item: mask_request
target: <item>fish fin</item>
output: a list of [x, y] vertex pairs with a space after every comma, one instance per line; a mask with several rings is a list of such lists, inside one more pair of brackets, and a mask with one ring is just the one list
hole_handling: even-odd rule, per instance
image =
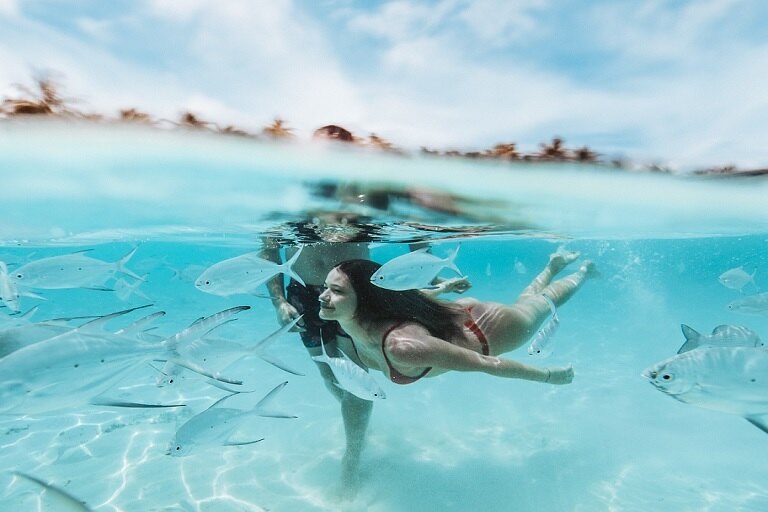
[[138, 249], [139, 246], [135, 247], [119, 260], [115, 263], [117, 271], [129, 276], [140, 281], [145, 281], [145, 279], [139, 276], [127, 268], [125, 266]]
[[354, 361], [346, 354], [339, 348], [337, 350], [342, 356], [344, 360], [349, 362], [349, 363], [354, 365], [360, 368], [367, 373], [368, 373], [368, 369], [363, 367], [359, 365]]
[[767, 415], [760, 415], [756, 416], [749, 416], [744, 418], [750, 423], [764, 432], [768, 434], [768, 419], [764, 418]]
[[24, 291], [19, 291], [19, 295], [23, 297], [26, 297], [41, 300], [47, 300], [46, 298], [36, 293], [26, 290]]
[[215, 379], [210, 379], [210, 378], [205, 381], [211, 385], [218, 388], [231, 394], [230, 396], [235, 394], [246, 393], [252, 393], [256, 390], [237, 390], [229, 387], [225, 385], [222, 382]]
[[277, 358], [271, 355], [267, 354], [259, 354], [259, 357], [266, 362], [274, 366], [279, 369], [291, 374], [299, 376], [304, 376], [305, 374], [293, 369], [289, 366]]
[[686, 324], [681, 324], [681, 329], [684, 336], [687, 340], [700, 338], [700, 333]]
[[115, 332], [116, 335], [127, 336], [137, 336], [142, 333], [155, 328], [144, 329], [145, 326], [160, 317], [164, 316], [167, 312], [163, 311], [159, 311], [141, 318], [137, 320], [125, 327]]
[[224, 443], [223, 442], [224, 446], [243, 446], [257, 443], [262, 441], [266, 438], [262, 438], [260, 439], [248, 441], [228, 441]]
[[199, 338], [207, 334], [220, 325], [224, 325], [231, 316], [242, 311], [250, 309], [250, 306], [235, 306], [206, 317], [202, 317], [196, 320], [186, 328], [171, 336], [163, 341], [168, 345], [168, 349], [172, 351], [176, 349], [180, 343], [188, 342]]
[[457, 256], [461, 245], [459, 244], [453, 252], [447, 259], [446, 263], [448, 268], [456, 273], [457, 275], [462, 276], [463, 274], [455, 264], [455, 259]]
[[117, 400], [113, 400], [108, 398], [96, 397], [89, 401], [90, 405], [117, 407], [128, 408], [168, 408], [183, 407], [187, 404], [151, 404], [134, 402]]
[[33, 307], [28, 310], [28, 311], [17, 316], [18, 319], [29, 320], [35, 313], [39, 308], [39, 306], [33, 306]]
[[686, 340], [684, 344], [678, 350], [677, 354], [679, 354], [698, 348], [699, 344], [700, 333], [686, 324], [681, 324], [681, 329], [684, 336]]
[[291, 267], [296, 263], [303, 250], [303, 245], [290, 259], [281, 266], [287, 274], [298, 282], [303, 286], [307, 286], [306, 285], [303, 280]]
[[284, 381], [269, 392], [257, 403], [252, 412], [260, 416], [278, 418], [297, 418], [297, 416], [270, 409], [269, 406], [282, 389], [287, 385], [288, 381]]
[[62, 489], [32, 475], [15, 470], [11, 472], [16, 476], [34, 483], [42, 487], [46, 493], [50, 493], [54, 496], [58, 496], [57, 502], [62, 502], [58, 504], [64, 506], [69, 510], [91, 511], [91, 509], [84, 500], [83, 501]]
[[182, 358], [174, 358], [167, 361], [171, 363], [187, 369], [193, 372], [217, 381], [223, 382], [228, 384], [239, 385], [243, 384], [243, 380], [233, 379], [222, 375], [218, 372], [214, 372], [205, 368], [190, 360]]
[[106, 323], [115, 318], [140, 309], [152, 306], [152, 304], [148, 304], [136, 307], [101, 316], [84, 324], [77, 328], [77, 331], [82, 332], [93, 332], [102, 328]]
[[304, 315], [303, 314], [299, 316], [270, 334], [263, 339], [258, 342], [251, 350], [258, 353], [267, 346], [269, 345], [281, 335], [287, 332], [291, 329], [302, 319]]
[[735, 327], [736, 326], [726, 325], [728, 324], [724, 324], [718, 326], [713, 329], [712, 334], [717, 334], [725, 331], [729, 331]]

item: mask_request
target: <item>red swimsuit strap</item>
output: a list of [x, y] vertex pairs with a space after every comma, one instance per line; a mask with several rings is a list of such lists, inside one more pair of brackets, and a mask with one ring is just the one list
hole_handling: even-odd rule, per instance
[[385, 347], [385, 343], [388, 336], [393, 330], [399, 327], [404, 323], [404, 321], [395, 324], [386, 330], [382, 338], [382, 343], [381, 347], [384, 358], [390, 373], [390, 378], [394, 383], [403, 385], [415, 382], [426, 375], [433, 368], [429, 367], [417, 376], [409, 376], [401, 374], [400, 372], [393, 367], [386, 353]]
[[475, 336], [481, 344], [482, 352], [483, 355], [489, 355], [489, 345], [486, 337], [484, 333], [471, 316], [472, 306], [466, 309], [467, 314], [471, 317], [466, 321], [465, 320], [464, 326], [470, 330]]

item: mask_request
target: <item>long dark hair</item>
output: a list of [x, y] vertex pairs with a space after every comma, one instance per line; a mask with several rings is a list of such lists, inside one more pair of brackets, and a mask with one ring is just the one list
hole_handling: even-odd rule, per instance
[[369, 279], [381, 265], [369, 260], [355, 259], [344, 261], [335, 267], [348, 277], [357, 297], [357, 309], [355, 315], [358, 320], [364, 322], [393, 320], [402, 321], [414, 321], [424, 326], [433, 336], [446, 340], [456, 336], [464, 336], [460, 326], [464, 316], [462, 309], [454, 304], [434, 299], [416, 290], [396, 291], [385, 289], [372, 284]]

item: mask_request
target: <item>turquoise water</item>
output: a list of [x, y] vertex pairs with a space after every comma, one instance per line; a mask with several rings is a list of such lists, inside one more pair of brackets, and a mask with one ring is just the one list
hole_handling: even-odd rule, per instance
[[[375, 405], [362, 467], [362, 485], [355, 499], [341, 502], [336, 493], [344, 438], [338, 408], [294, 333], [278, 339], [268, 350], [305, 376], [290, 375], [255, 357], [226, 369], [254, 392], [233, 397], [231, 406], [247, 409], [279, 383], [288, 381], [275, 404], [298, 419], [258, 418], [242, 426], [242, 437], [265, 441], [236, 448], [202, 444], [184, 459], [165, 455], [176, 429], [226, 393], [192, 372], [182, 372], [172, 385], [157, 387], [158, 372], [146, 361], [131, 368], [108, 391], [123, 400], [187, 405], [179, 408], [137, 409], [77, 405], [52, 413], [0, 415], [0, 507], [4, 510], [50, 510], [51, 493], [11, 475], [14, 470], [33, 475], [69, 492], [96, 510], [260, 510], [283, 511], [361, 510], [380, 511], [442, 510], [717, 511], [768, 510], [768, 436], [738, 416], [685, 405], [658, 392], [639, 375], [645, 368], [674, 354], [682, 343], [681, 322], [707, 334], [718, 324], [743, 324], [768, 340], [768, 315], [747, 315], [728, 310], [727, 303], [744, 296], [717, 281], [722, 272], [742, 266], [756, 277], [744, 295], [768, 288], [768, 209], [765, 180], [707, 180], [573, 167], [509, 167], [439, 160], [393, 158], [307, 146], [272, 147], [244, 140], [136, 130], [8, 124], [0, 126], [0, 176], [3, 186], [0, 258], [11, 270], [32, 260], [89, 249], [90, 257], [111, 262], [138, 248], [126, 267], [147, 279], [132, 296], [88, 289], [36, 290], [44, 299], [21, 297], [21, 312], [38, 307], [27, 320], [0, 307], [0, 329], [53, 318], [99, 315], [151, 303], [150, 307], [109, 323], [116, 329], [150, 312], [166, 311], [150, 333], [168, 337], [201, 317], [241, 304], [252, 307], [215, 333], [224, 355], [232, 342], [252, 345], [278, 327], [270, 301], [250, 295], [220, 297], [202, 293], [192, 284], [204, 267], [259, 247], [259, 235], [307, 210], [340, 210], [365, 215], [383, 227], [372, 256], [381, 262], [407, 251], [405, 241], [431, 239], [436, 254], [446, 255], [461, 243], [457, 264], [472, 281], [471, 296], [510, 303], [559, 247], [576, 251], [595, 262], [601, 274], [562, 308], [552, 357], [536, 362], [522, 349], [509, 355], [522, 361], [553, 366], [572, 363], [577, 374], [572, 385], [558, 387], [475, 374], [448, 374], [400, 387], [375, 375], [389, 397]], [[359, 191], [402, 196], [415, 187], [453, 196], [459, 211], [448, 215], [405, 200], [392, 201], [387, 212], [353, 200]], [[351, 192], [342, 198], [317, 195], [318, 185], [331, 183]]]

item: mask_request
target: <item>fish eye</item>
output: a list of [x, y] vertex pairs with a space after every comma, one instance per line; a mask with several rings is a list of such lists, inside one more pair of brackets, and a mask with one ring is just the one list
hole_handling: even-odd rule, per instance
[[17, 275], [16, 273], [16, 278], [19, 279], [23, 279], [23, 274], [19, 273]]
[[661, 376], [661, 377], [663, 380], [668, 381], [672, 379], [672, 375], [668, 373], [666, 373]]
[[176, 451], [180, 451], [181, 447], [180, 446], [176, 446]]

